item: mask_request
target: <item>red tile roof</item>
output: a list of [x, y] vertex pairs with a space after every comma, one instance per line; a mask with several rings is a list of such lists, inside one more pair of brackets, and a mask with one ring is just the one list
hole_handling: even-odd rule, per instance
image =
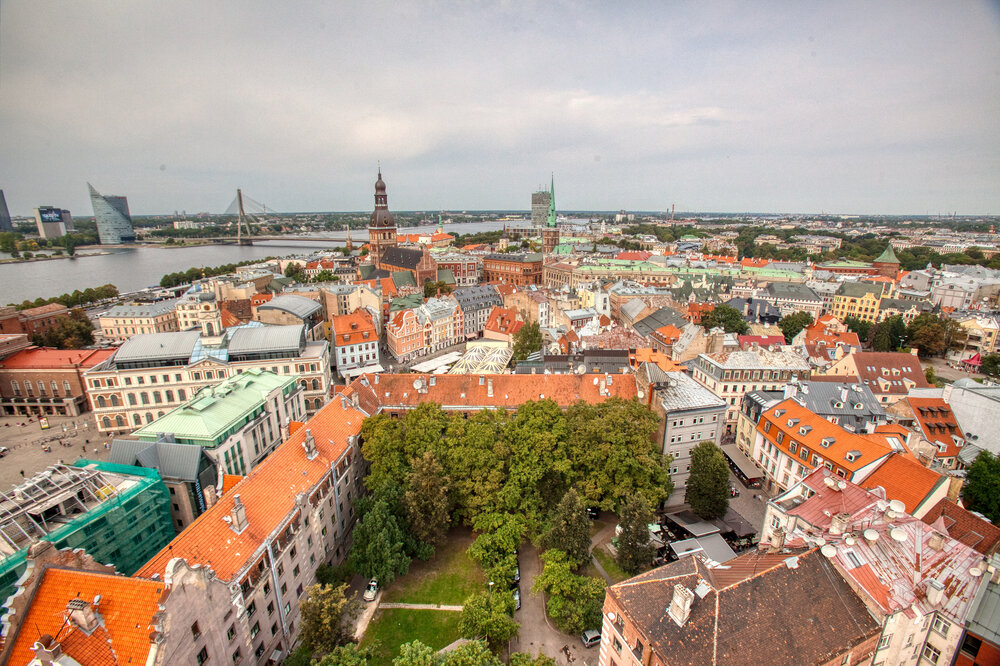
[[[567, 407], [579, 400], [595, 403], [611, 397], [630, 399], [637, 396], [637, 389], [634, 375], [435, 375], [384, 374], [380, 375], [363, 375], [351, 384], [357, 391], [370, 391], [376, 402], [387, 408], [411, 408], [426, 402], [434, 402], [447, 407], [467, 408], [496, 407], [514, 408], [528, 401], [551, 399], [562, 407]], [[600, 395], [601, 382], [606, 382], [609, 376], [612, 382], [607, 387], [607, 395]], [[423, 389], [414, 388], [414, 382], [421, 380]], [[366, 388], [360, 383], [362, 378], [368, 383]]]
[[[942, 398], [921, 398], [907, 397], [907, 401], [925, 437], [932, 443], [940, 442], [946, 445], [944, 452], [939, 450], [934, 454], [938, 457], [951, 458], [957, 456], [964, 441], [963, 431], [949, 405]], [[958, 444], [952, 437], [958, 437]]]
[[378, 334], [371, 316], [366, 311], [357, 310], [347, 315], [337, 315], [332, 318], [332, 336], [335, 347], [359, 344], [365, 342], [378, 342]]
[[623, 251], [616, 255], [614, 259], [621, 260], [644, 261], [652, 257], [652, 252], [646, 251]]
[[673, 325], [666, 325], [656, 329], [656, 333], [660, 334], [664, 339], [668, 339], [672, 341], [676, 341], [682, 333], [682, 330]]
[[943, 497], [921, 518], [924, 522], [937, 528], [946, 533], [952, 538], [974, 549], [984, 555], [991, 555], [1000, 548], [1000, 527], [993, 524], [973, 514], [953, 501]]
[[22, 350], [0, 361], [0, 368], [13, 369], [65, 369], [77, 367], [84, 368], [90, 368], [104, 361], [116, 351], [112, 348], [92, 350], [64, 350], [42, 347], [35, 347]]
[[[45, 571], [28, 608], [20, 630], [15, 637], [8, 663], [14, 666], [25, 666], [35, 658], [31, 648], [41, 633], [53, 636], [61, 645], [64, 654], [87, 666], [114, 666], [145, 663], [152, 646], [153, 618], [165, 588], [165, 583], [85, 571], [50, 568]], [[68, 601], [78, 599], [91, 603], [98, 594], [101, 598], [98, 610], [104, 625], [88, 635], [66, 620]]]
[[903, 380], [908, 380], [917, 388], [929, 388], [920, 360], [916, 355], [898, 352], [857, 352], [846, 358], [853, 358], [857, 374], [861, 382], [868, 385], [874, 393], [904, 395], [908, 393], [911, 387]]
[[860, 484], [868, 490], [880, 486], [885, 490], [887, 499], [898, 499], [904, 503], [908, 514], [914, 514], [941, 485], [947, 483], [947, 479], [940, 474], [903, 455], [894, 454], [882, 464]]
[[512, 309], [495, 306], [490, 313], [489, 317], [485, 326], [485, 330], [491, 331], [506, 335], [513, 335], [521, 329], [525, 322], [518, 320], [516, 311]]
[[[358, 434], [365, 415], [337, 398], [326, 405], [302, 427], [298, 428], [293, 434], [248, 475], [139, 570], [135, 576], [148, 578], [155, 574], [163, 575], [170, 558], [181, 557], [191, 565], [203, 564], [211, 567], [221, 581], [232, 581], [249, 562], [254, 552], [295, 509], [297, 494], [311, 491], [348, 447], [347, 438]], [[238, 495], [244, 505], [249, 526], [238, 535], [224, 518], [229, 518]], [[311, 430], [318, 453], [311, 461], [307, 458], [303, 444], [307, 430]], [[411, 375], [400, 376], [410, 381]]]

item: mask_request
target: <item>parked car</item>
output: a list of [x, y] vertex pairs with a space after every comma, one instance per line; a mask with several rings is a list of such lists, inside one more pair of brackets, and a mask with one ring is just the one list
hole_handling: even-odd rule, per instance
[[599, 510], [596, 508], [588, 507], [586, 510], [588, 517], [592, 520], [597, 520], [599, 517]]
[[515, 570], [513, 578], [513, 585], [516, 586], [520, 583], [520, 576], [519, 563], [515, 565]]
[[9, 452], [9, 451], [8, 447], [2, 446], [0, 446], [0, 458], [5, 457]]
[[599, 630], [588, 630], [583, 632], [581, 639], [585, 648], [589, 648], [599, 644], [601, 641], [601, 634]]
[[377, 579], [373, 578], [368, 584], [364, 592], [363, 597], [364, 601], [369, 602], [374, 601], [378, 593], [378, 586]]
[[515, 611], [521, 609], [521, 600], [519, 587], [515, 587], [513, 593], [514, 598], [515, 602]]

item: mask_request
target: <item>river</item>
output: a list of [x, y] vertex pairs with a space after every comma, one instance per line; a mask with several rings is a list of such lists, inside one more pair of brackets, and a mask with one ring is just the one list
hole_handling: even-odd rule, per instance
[[[56, 259], [18, 263], [0, 264], [0, 303], [16, 304], [41, 297], [46, 298], [111, 283], [122, 292], [133, 291], [158, 284], [163, 275], [202, 266], [214, 266], [274, 256], [302, 255], [343, 246], [344, 233], [315, 233], [316, 241], [263, 241], [251, 246], [225, 245], [210, 245], [178, 248], [142, 247], [105, 250], [107, 254], [87, 255], [89, 248], [84, 248], [76, 258]], [[451, 223], [445, 227], [445, 232], [465, 234], [503, 229], [502, 222]], [[400, 233], [412, 234], [435, 229], [433, 226], [400, 228]], [[351, 237], [357, 245], [367, 240], [367, 233], [357, 229]]]

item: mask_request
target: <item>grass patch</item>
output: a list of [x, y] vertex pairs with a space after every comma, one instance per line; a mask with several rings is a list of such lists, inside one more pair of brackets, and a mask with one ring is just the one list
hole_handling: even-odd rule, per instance
[[373, 656], [369, 663], [372, 666], [390, 666], [393, 660], [398, 654], [400, 645], [417, 639], [435, 650], [443, 648], [460, 637], [458, 628], [460, 612], [446, 611], [399, 609], [382, 609], [366, 630], [361, 646], [372, 648]]
[[630, 577], [627, 573], [622, 570], [617, 563], [605, 549], [601, 548], [595, 548], [593, 554], [604, 569], [611, 578], [613, 583], [617, 583]]
[[394, 582], [385, 592], [384, 602], [418, 603], [450, 605], [462, 605], [468, 596], [484, 589], [486, 582], [484, 574], [475, 562], [470, 559], [466, 551], [474, 539], [469, 529], [454, 529], [428, 562], [413, 561], [408, 574]]

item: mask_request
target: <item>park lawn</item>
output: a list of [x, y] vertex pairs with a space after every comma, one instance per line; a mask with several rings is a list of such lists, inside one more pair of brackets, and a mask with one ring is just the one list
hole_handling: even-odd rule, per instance
[[384, 593], [384, 602], [392, 602], [450, 605], [461, 605], [472, 594], [483, 590], [486, 583], [485, 576], [479, 567], [466, 553], [473, 540], [471, 529], [457, 528], [451, 531], [443, 544], [438, 547], [434, 556], [426, 562], [415, 560], [411, 563], [409, 573], [393, 582]]
[[622, 570], [617, 563], [605, 549], [598, 547], [593, 550], [593, 554], [612, 580], [612, 584], [622, 581], [630, 577], [627, 573]]
[[389, 666], [398, 654], [400, 645], [415, 640], [419, 640], [436, 651], [460, 638], [458, 626], [461, 613], [453, 611], [421, 610], [413, 609], [382, 609], [369, 625], [361, 642], [361, 647], [373, 648], [373, 656], [369, 662], [370, 666]]

